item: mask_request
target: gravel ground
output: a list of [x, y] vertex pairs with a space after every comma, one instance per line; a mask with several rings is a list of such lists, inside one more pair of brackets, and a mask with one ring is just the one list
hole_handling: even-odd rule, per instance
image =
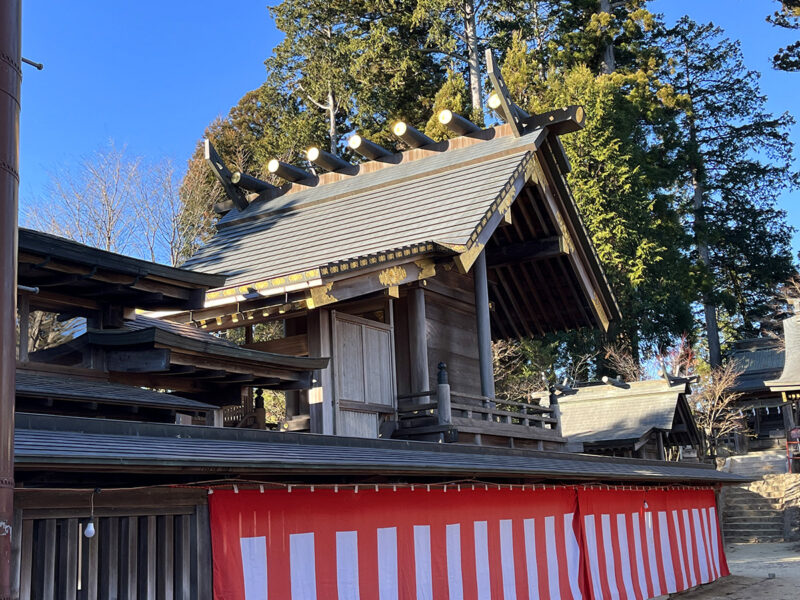
[[800, 600], [800, 543], [783, 543], [732, 544], [725, 548], [731, 575], [705, 587], [673, 595], [675, 599], [686, 600]]

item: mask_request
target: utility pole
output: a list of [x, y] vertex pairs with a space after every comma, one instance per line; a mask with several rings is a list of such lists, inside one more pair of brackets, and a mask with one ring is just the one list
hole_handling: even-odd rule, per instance
[[21, 532], [13, 531], [14, 457], [14, 427], [16, 340], [17, 223], [19, 176], [19, 128], [21, 73], [21, 0], [4, 0], [0, 5], [0, 600], [11, 600], [11, 558], [12, 538]]

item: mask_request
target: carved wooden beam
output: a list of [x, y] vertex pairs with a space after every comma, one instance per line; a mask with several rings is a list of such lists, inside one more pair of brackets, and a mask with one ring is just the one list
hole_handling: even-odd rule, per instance
[[235, 207], [243, 211], [248, 205], [247, 201], [232, 181], [232, 175], [211, 143], [209, 139], [204, 139], [204, 158], [215, 176], [221, 184], [226, 194]]

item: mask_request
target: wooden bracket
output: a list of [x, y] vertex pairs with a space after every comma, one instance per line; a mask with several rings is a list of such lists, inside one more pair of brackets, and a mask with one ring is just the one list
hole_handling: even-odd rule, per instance
[[523, 120], [525, 116], [510, 98], [508, 89], [503, 79], [499, 68], [490, 49], [486, 49], [486, 60], [487, 70], [493, 87], [499, 98], [500, 102], [501, 112], [507, 116], [509, 124], [515, 137], [521, 137], [524, 129], [524, 125]]
[[236, 208], [243, 210], [248, 207], [248, 202], [238, 188], [232, 182], [232, 175], [211, 143], [209, 139], [204, 139], [204, 158], [215, 176], [221, 184], [226, 194]]

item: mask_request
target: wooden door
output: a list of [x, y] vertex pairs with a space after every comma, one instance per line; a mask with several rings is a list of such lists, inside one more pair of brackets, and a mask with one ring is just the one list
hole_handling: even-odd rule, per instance
[[341, 313], [334, 312], [332, 321], [333, 335], [333, 357], [335, 368], [336, 435], [376, 438], [382, 417], [395, 413], [396, 403], [393, 331], [392, 325]]

